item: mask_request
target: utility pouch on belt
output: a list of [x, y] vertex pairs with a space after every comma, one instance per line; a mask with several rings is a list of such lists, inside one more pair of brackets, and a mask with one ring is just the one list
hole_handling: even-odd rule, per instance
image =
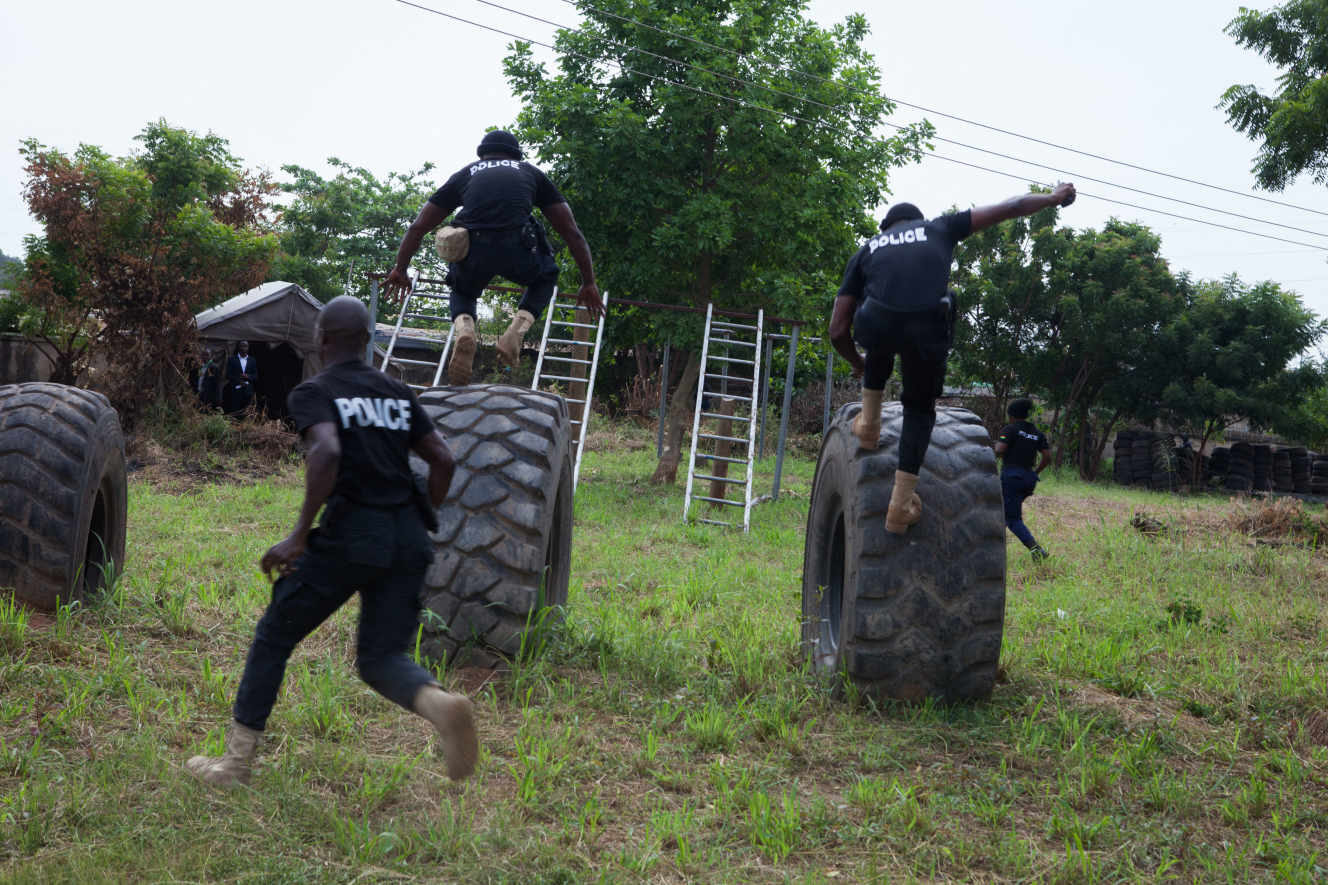
[[462, 261], [468, 253], [469, 243], [469, 233], [467, 229], [450, 225], [446, 225], [438, 230], [435, 236], [435, 245], [440, 258], [447, 262]]

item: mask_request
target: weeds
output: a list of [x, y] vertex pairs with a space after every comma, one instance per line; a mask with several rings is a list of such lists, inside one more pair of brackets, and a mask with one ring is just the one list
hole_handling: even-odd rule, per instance
[[[7, 881], [225, 881], [730, 882], [1324, 880], [1328, 810], [1328, 627], [1321, 615], [1328, 565], [1321, 547], [1257, 545], [1227, 522], [1227, 502], [1188, 501], [1048, 477], [1025, 517], [1048, 546], [1074, 553], [1041, 570], [1011, 555], [1001, 664], [1007, 676], [985, 704], [871, 704], [850, 680], [813, 677], [801, 663], [799, 578], [812, 463], [790, 457], [781, 500], [758, 507], [750, 536], [681, 525], [681, 490], [647, 486], [654, 437], [620, 426], [621, 452], [587, 451], [577, 492], [572, 579], [567, 607], [532, 618], [526, 644], [507, 672], [477, 674], [430, 663], [441, 682], [475, 694], [483, 750], [476, 777], [455, 785], [429, 752], [431, 729], [362, 685], [354, 669], [355, 606], [349, 606], [308, 638], [293, 657], [249, 791], [213, 792], [188, 779], [180, 764], [193, 753], [220, 754], [253, 623], [271, 592], [253, 565], [265, 546], [285, 533], [302, 491], [295, 477], [169, 493], [141, 478], [131, 482], [128, 556], [101, 597], [36, 615], [0, 596], [0, 879]], [[187, 430], [191, 445], [225, 460], [229, 422]], [[1127, 524], [1143, 509], [1172, 529], [1146, 539]], [[758, 481], [769, 482], [770, 460], [758, 463]]]

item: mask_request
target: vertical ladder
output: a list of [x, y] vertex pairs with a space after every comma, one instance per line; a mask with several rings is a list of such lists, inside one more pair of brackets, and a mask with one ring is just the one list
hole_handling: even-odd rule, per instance
[[[577, 322], [577, 306], [575, 300], [563, 299], [556, 293], [548, 306], [531, 389], [540, 390], [542, 382], [553, 381], [569, 384], [585, 383], [585, 399], [563, 397], [569, 403], [576, 403], [581, 406], [579, 419], [571, 419], [577, 430], [574, 442], [574, 461], [573, 484], [574, 490], [579, 476], [579, 471], [591, 407], [604, 326], [605, 315], [601, 315], [595, 324]], [[584, 354], [584, 348], [591, 347], [590, 359], [549, 352], [549, 344], [574, 348], [573, 353]], [[578, 329], [595, 329], [593, 342], [576, 340], [575, 335]], [[576, 366], [588, 366], [587, 377], [573, 377], [572, 372]], [[606, 312], [609, 300], [607, 293], [601, 293]], [[545, 362], [556, 363], [551, 373]]]
[[[753, 462], [756, 426], [759, 371], [763, 330], [763, 309], [757, 312], [755, 325], [717, 321], [713, 319], [713, 305], [707, 305], [705, 333], [701, 358], [701, 376], [698, 380], [683, 518], [688, 518], [693, 499], [721, 507], [742, 507], [742, 531], [749, 531], [752, 502]], [[713, 466], [710, 473], [698, 474], [696, 468], [697, 459], [717, 463], [732, 464], [745, 464], [745, 478], [737, 479], [716, 475]], [[693, 487], [696, 481], [743, 487], [742, 501], [702, 494]], [[702, 423], [716, 421], [745, 424], [746, 432], [743, 437], [707, 432]], [[735, 414], [730, 416], [702, 410], [706, 396], [736, 400]], [[732, 443], [730, 455], [702, 452], [703, 441]], [[733, 527], [733, 522], [696, 516], [699, 522]]]
[[[420, 366], [435, 367], [432, 384], [424, 385], [406, 382], [411, 388], [423, 390], [438, 386], [453, 340], [453, 328], [449, 308], [451, 295], [441, 288], [437, 290], [420, 288], [420, 278], [416, 275], [412, 280], [412, 287], [404, 299], [381, 365], [381, 370], [386, 373], [390, 364], [395, 363], [401, 366]], [[416, 327], [403, 324], [405, 320], [420, 321], [445, 325], [447, 332], [442, 351], [437, 361], [410, 359], [393, 355], [403, 327], [408, 331], [442, 332], [438, 327]], [[442, 313], [428, 312], [440, 310], [440, 304]]]

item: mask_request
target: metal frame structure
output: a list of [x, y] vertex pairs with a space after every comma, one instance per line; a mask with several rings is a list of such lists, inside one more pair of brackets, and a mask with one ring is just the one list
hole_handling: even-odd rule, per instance
[[[446, 303], [450, 301], [450, 296], [444, 292], [421, 289], [421, 284], [431, 282], [414, 275], [410, 292], [405, 296], [381, 364], [381, 370], [386, 373], [393, 361], [400, 365], [425, 366], [435, 366], [435, 372], [431, 385], [422, 385], [406, 382], [411, 388], [423, 390], [438, 386], [453, 342], [454, 329], [450, 315], [411, 312], [411, 304], [414, 299], [425, 298]], [[441, 354], [436, 364], [431, 361], [394, 357], [394, 351], [406, 318], [446, 323], [447, 333]], [[373, 281], [372, 288], [374, 315], [377, 307], [377, 282]], [[407, 330], [415, 327], [406, 326]]]
[[[531, 390], [538, 390], [542, 379], [586, 384], [585, 400], [564, 396], [565, 401], [581, 404], [580, 420], [573, 419], [572, 423], [579, 425], [575, 445], [573, 484], [574, 489], [578, 480], [584, 441], [588, 426], [609, 297], [603, 292], [602, 297], [606, 312], [599, 317], [596, 323], [590, 324], [566, 320], [554, 319], [555, 310], [576, 310], [575, 302], [559, 303], [559, 297], [556, 293], [545, 311], [545, 322], [531, 386]], [[578, 378], [569, 376], [543, 373], [545, 360], [561, 362], [571, 365], [585, 365], [589, 367], [587, 378]], [[562, 338], [550, 338], [551, 329], [554, 325], [574, 329], [595, 329], [594, 342]], [[590, 360], [548, 353], [547, 348], [550, 343], [592, 348]]]
[[[714, 321], [712, 305], [708, 305], [697, 387], [683, 516], [688, 519], [693, 499], [721, 505], [743, 507], [742, 531], [749, 531], [751, 510], [753, 503], [752, 491], [762, 345], [763, 341], [764, 311], [757, 310], [755, 325]], [[741, 481], [711, 474], [696, 474], [696, 462], [698, 457], [712, 462], [745, 463], [745, 478]], [[743, 486], [743, 501], [738, 501], [695, 494], [692, 485], [698, 480]], [[706, 394], [722, 396], [749, 404], [746, 416], [726, 415], [702, 411]], [[747, 422], [747, 438], [701, 433], [702, 419]], [[702, 439], [746, 445], [745, 458], [740, 459], [714, 454], [697, 453]], [[729, 381], [749, 385], [749, 397], [742, 397], [728, 393], [726, 389]], [[750, 379], [730, 374], [735, 366], [751, 366]], [[751, 359], [735, 357], [731, 348], [736, 347], [750, 348]], [[710, 524], [730, 526], [734, 523], [697, 516], [697, 521]], [[706, 391], [706, 383], [717, 379], [725, 389], [718, 391]], [[722, 356], [711, 352], [712, 341], [726, 349]], [[738, 335], [754, 331], [754, 340], [748, 342]], [[720, 363], [717, 372], [709, 371], [711, 361]]]

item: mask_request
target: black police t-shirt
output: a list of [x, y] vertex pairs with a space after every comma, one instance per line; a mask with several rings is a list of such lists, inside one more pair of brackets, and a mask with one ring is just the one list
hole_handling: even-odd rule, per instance
[[454, 174], [428, 200], [449, 213], [458, 206], [463, 207], [452, 223], [470, 230], [503, 230], [521, 227], [529, 217], [533, 207], [545, 208], [565, 201], [559, 191], [543, 172], [528, 162], [509, 159], [489, 159], [475, 161]]
[[971, 211], [966, 210], [927, 221], [919, 219], [897, 222], [868, 241], [849, 262], [838, 294], [860, 300], [865, 297], [880, 301], [890, 310], [910, 312], [934, 309], [947, 291], [954, 250], [958, 242], [971, 233]]
[[1048, 438], [1029, 421], [1018, 421], [1003, 427], [997, 440], [1006, 444], [1007, 448], [1003, 458], [1006, 466], [1015, 466], [1032, 470], [1037, 454], [1049, 448]]
[[333, 496], [342, 496], [353, 503], [373, 507], [396, 507], [410, 500], [413, 488], [409, 459], [410, 448], [434, 429], [410, 387], [358, 360], [337, 363], [294, 388], [287, 399], [288, 410], [300, 434], [317, 423], [332, 422], [336, 426], [341, 446], [341, 456]]

